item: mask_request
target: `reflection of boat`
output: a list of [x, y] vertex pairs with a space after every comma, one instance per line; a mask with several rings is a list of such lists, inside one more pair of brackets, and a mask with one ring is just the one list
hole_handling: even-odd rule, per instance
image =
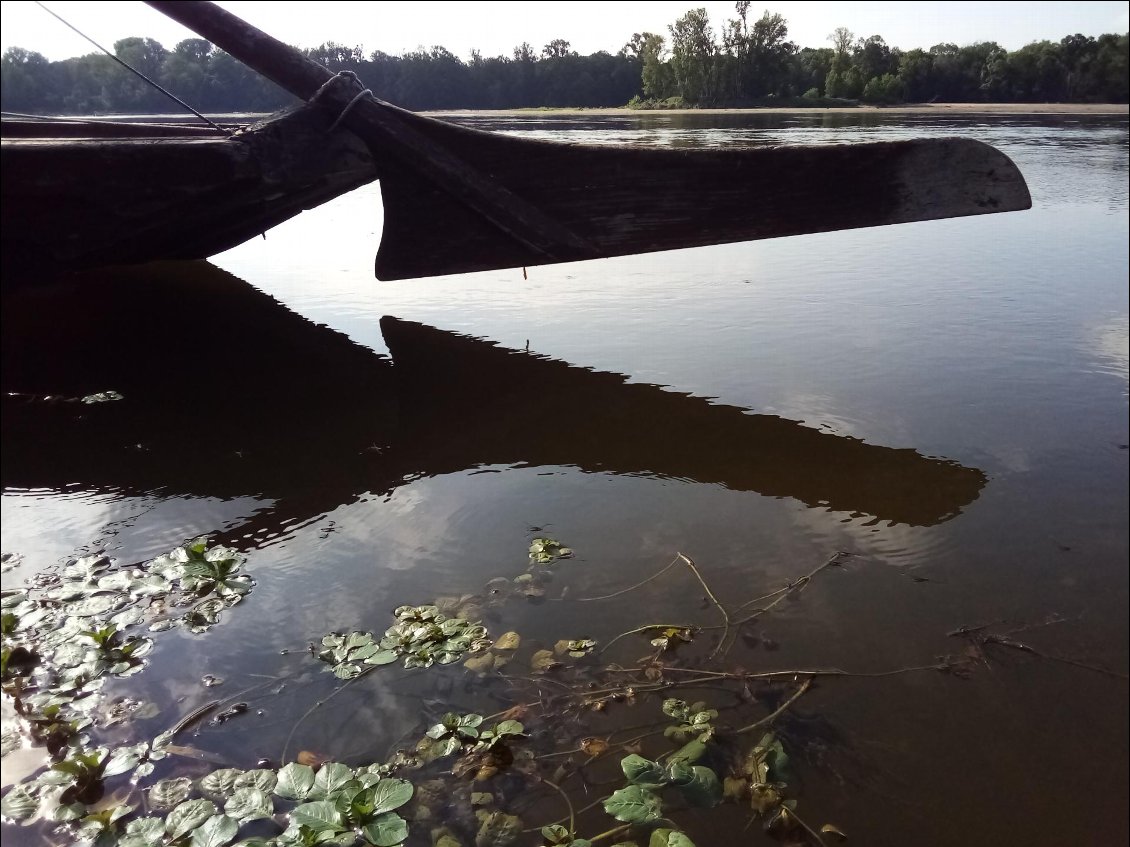
[[[650, 386], [423, 326], [387, 318], [381, 321], [393, 361], [289, 311], [244, 283], [206, 263], [167, 263], [105, 273], [66, 285], [4, 292], [3, 311], [3, 486], [222, 497], [254, 495], [274, 503], [252, 519], [251, 531], [271, 534], [352, 501], [365, 492], [384, 494], [414, 479], [495, 464], [575, 467], [585, 471], [677, 479], [798, 500], [806, 505], [915, 525], [932, 525], [952, 516], [977, 497], [985, 478], [980, 471], [908, 450], [887, 448]], [[76, 398], [107, 390], [119, 391], [125, 399], [90, 405], [42, 398]]]
[[2, 149], [2, 251], [7, 271], [84, 267], [165, 259], [202, 259], [243, 242], [295, 215], [375, 179], [376, 173], [366, 146], [351, 133], [327, 133], [328, 121], [320, 110], [303, 108], [242, 130], [230, 126], [225, 133], [199, 126], [71, 120], [4, 119]]
[[984, 143], [960, 138], [734, 150], [652, 150], [560, 144], [472, 130], [404, 111], [374, 98], [353, 75], [338, 75], [211, 3], [152, 0], [149, 4], [195, 31], [306, 103], [307, 132], [252, 130], [231, 140], [204, 136], [65, 138], [65, 128], [89, 134], [89, 126], [51, 126], [33, 138], [7, 137], [19, 127], [3, 123], [3, 252], [7, 261], [25, 267], [53, 265], [69, 268], [211, 255], [375, 177], [364, 146], [380, 174], [386, 226], [376, 265], [378, 278], [392, 279], [579, 260], [817, 232], [1025, 209], [1032, 204], [1023, 178], [1008, 157]]
[[812, 507], [867, 515], [898, 523], [927, 526], [945, 520], [976, 498], [986, 479], [980, 471], [909, 450], [870, 445], [857, 439], [826, 433], [771, 415], [764, 415], [643, 384], [631, 384], [620, 374], [591, 371], [530, 353], [508, 350], [487, 342], [385, 317], [380, 324], [400, 381], [402, 451], [419, 456], [427, 444], [428, 463], [419, 473], [439, 473], [484, 464], [567, 465], [586, 471], [653, 476], [705, 483], [777, 497], [792, 497]]

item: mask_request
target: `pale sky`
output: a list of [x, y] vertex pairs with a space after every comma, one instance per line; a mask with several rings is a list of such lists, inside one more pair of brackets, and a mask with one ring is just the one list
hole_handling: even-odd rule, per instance
[[[465, 60], [474, 47], [486, 56], [509, 55], [515, 45], [527, 40], [537, 50], [554, 38], [566, 38], [579, 53], [616, 52], [634, 32], [651, 31], [667, 35], [667, 26], [691, 8], [705, 7], [717, 34], [723, 21], [734, 16], [734, 3], [658, 0], [654, 2], [446, 2], [330, 2], [229, 0], [221, 5], [277, 38], [300, 47], [312, 47], [330, 41], [396, 54], [422, 46], [442, 45]], [[843, 25], [859, 36], [882, 35], [889, 45], [909, 49], [948, 41], [961, 45], [979, 41], [995, 41], [1011, 51], [1035, 40], [1055, 40], [1074, 33], [1094, 36], [1130, 30], [1130, 4], [1121, 2], [867, 2], [808, 2], [755, 3], [749, 17], [756, 18], [765, 10], [782, 14], [789, 24], [789, 39], [804, 47], [828, 47], [827, 34]], [[46, 5], [106, 47], [127, 36], [153, 37], [169, 48], [192, 34], [140, 2], [73, 2], [69, 0], [44, 0]], [[94, 51], [91, 46], [29, 0], [1, 0], [0, 47], [21, 46], [57, 60]]]

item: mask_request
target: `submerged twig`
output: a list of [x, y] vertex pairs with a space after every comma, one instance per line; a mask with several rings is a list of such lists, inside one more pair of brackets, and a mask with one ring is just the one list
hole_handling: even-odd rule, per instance
[[768, 715], [743, 728], [734, 731], [734, 734], [741, 734], [749, 732], [771, 723], [783, 713], [805, 693], [810, 689], [813, 679], [812, 677], [808, 677], [791, 696], [787, 699], [776, 709]]
[[377, 666], [368, 666], [357, 675], [348, 680], [324, 698], [318, 701], [299, 717], [291, 729], [285, 741], [279, 761], [285, 764], [290, 744], [296, 732], [303, 722], [322, 706], [346, 689], [353, 683], [363, 678]]
[[730, 615], [714, 594], [704, 579], [693, 561], [681, 552], [677, 554], [677, 559], [681, 560], [687, 565], [706, 592], [708, 597], [714, 604], [721, 614], [724, 622], [724, 630], [722, 636], [708, 658], [714, 658], [727, 642], [731, 626]]
[[1124, 679], [1130, 678], [1126, 674], [1099, 666], [1056, 655], [1045, 653], [1027, 644], [1003, 635], [990, 634], [970, 638], [980, 646], [985, 645], [997, 645], [1024, 652], [1039, 658], [1064, 664], [1115, 678]]
[[[573, 598], [568, 598], [575, 602], [586, 602], [610, 599], [623, 595], [639, 588], [658, 578], [680, 562], [677, 555], [673, 560], [657, 572], [643, 580], [631, 586], [609, 594], [591, 597]], [[554, 598], [557, 599], [567, 599], [565, 598]]]
[[572, 803], [566, 792], [559, 786], [555, 783], [543, 777], [541, 780], [544, 784], [548, 785], [557, 791], [563, 799], [568, 809], [569, 829], [570, 838], [576, 838], [576, 824], [575, 820], [576, 814]]
[[840, 558], [851, 554], [845, 551], [837, 551], [834, 555], [812, 571], [778, 590], [746, 602], [735, 610], [736, 613], [759, 601], [778, 595], [777, 599], [766, 606], [756, 609], [749, 615], [737, 621], [737, 625], [743, 624], [769, 611], [795, 590], [802, 588], [810, 582], [820, 572], [830, 567], [838, 565]]

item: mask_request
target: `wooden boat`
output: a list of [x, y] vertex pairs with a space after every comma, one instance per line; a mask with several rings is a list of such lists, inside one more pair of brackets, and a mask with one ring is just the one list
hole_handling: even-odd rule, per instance
[[[290, 123], [274, 122], [228, 139], [131, 137], [98, 140], [48, 137], [3, 140], [4, 253], [30, 264], [50, 260], [65, 267], [204, 256], [262, 232], [268, 226], [372, 178], [371, 167], [380, 179], [386, 228], [375, 265], [378, 279], [395, 279], [578, 260], [791, 235], [1025, 209], [1032, 204], [1022, 176], [1005, 154], [975, 140], [958, 138], [818, 146], [692, 150], [622, 149], [522, 139], [460, 127], [405, 111], [376, 99], [352, 74], [336, 74], [211, 3], [149, 0], [150, 5], [190, 28], [308, 104], [293, 138]], [[372, 160], [361, 163], [359, 141], [367, 147]], [[186, 209], [179, 202], [187, 195], [198, 195]]]
[[247, 127], [225, 126], [222, 131], [202, 126], [72, 120], [3, 119], [2, 149], [2, 253], [6, 270], [74, 269], [166, 259], [196, 259], [208, 257], [257, 236], [285, 220], [377, 178], [367, 146], [351, 132], [327, 133], [328, 119], [322, 110], [303, 107]]

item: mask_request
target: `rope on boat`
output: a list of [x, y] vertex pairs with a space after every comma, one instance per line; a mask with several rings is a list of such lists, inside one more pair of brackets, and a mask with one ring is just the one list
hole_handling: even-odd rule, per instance
[[355, 95], [345, 107], [330, 127], [327, 132], [333, 132], [356, 104], [366, 96], [373, 97], [373, 92], [367, 88]]
[[[346, 80], [358, 88], [363, 85], [355, 72], [343, 69], [326, 81], [307, 101], [307, 105], [315, 105], [337, 81]], [[371, 89], [365, 88], [356, 94], [342, 110], [326, 132], [333, 132], [340, 124], [357, 103], [367, 96], [376, 100]]]
[[39, 0], [35, 0], [37, 5], [111, 58], [116, 62], [137, 76], [145, 82], [199, 118], [217, 131], [230, 136], [230, 131], [226, 130], [154, 81], [149, 78], [98, 43], [46, 6]]

